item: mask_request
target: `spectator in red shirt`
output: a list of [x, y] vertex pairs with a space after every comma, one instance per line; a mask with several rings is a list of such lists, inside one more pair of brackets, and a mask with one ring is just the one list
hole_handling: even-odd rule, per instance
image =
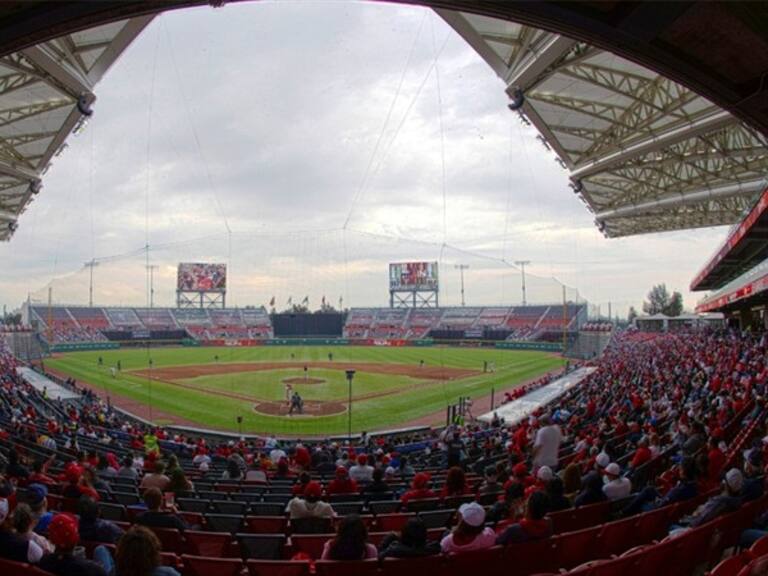
[[329, 483], [326, 491], [328, 495], [337, 494], [343, 494], [358, 493], [358, 488], [357, 483], [349, 477], [347, 469], [342, 466], [337, 467], [334, 480]]
[[718, 445], [718, 441], [715, 437], [709, 439], [709, 444], [707, 456], [707, 480], [715, 486], [719, 481], [721, 474], [726, 462], [726, 457]]
[[427, 474], [422, 472], [415, 475], [412, 481], [412, 488], [401, 496], [401, 503], [406, 504], [412, 500], [432, 498], [436, 497], [435, 493], [429, 488], [430, 476]]
[[636, 469], [646, 462], [652, 459], [652, 454], [648, 446], [648, 441], [646, 437], [642, 437], [637, 444], [637, 448], [629, 464], [629, 468]]

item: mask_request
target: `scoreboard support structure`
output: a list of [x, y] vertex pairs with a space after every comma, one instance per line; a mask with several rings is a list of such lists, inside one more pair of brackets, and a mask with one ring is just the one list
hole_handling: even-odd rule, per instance
[[437, 288], [392, 288], [390, 291], [390, 308], [439, 308], [439, 293]]
[[215, 309], [224, 309], [226, 306], [226, 292], [220, 291], [187, 291], [177, 290], [177, 308]]

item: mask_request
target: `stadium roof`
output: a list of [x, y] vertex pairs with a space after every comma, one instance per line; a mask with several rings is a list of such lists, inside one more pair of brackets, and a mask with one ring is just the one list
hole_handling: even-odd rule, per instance
[[768, 169], [768, 149], [765, 139], [759, 132], [695, 92], [647, 68], [589, 44], [529, 26], [466, 13], [438, 10], [439, 14], [484, 58], [506, 85], [511, 107], [536, 127], [545, 146], [552, 149], [571, 175], [572, 187], [595, 215], [596, 225], [609, 237], [729, 224], [741, 219], [765, 186]]
[[731, 309], [745, 308], [753, 304], [764, 304], [766, 292], [768, 288], [768, 261], [764, 261], [740, 277], [734, 280], [719, 290], [705, 297], [696, 307], [696, 312], [727, 311]]
[[94, 87], [129, 44], [151, 20], [151, 15], [111, 23], [71, 34], [20, 50], [0, 58], [0, 240], [8, 240], [15, 229], [18, 218], [41, 187], [41, 179], [53, 159], [66, 146], [65, 139], [82, 124], [91, 113], [91, 106], [95, 100]]
[[689, 288], [693, 291], [715, 289], [738, 277], [754, 266], [768, 258], [768, 188], [766, 188], [747, 216], [738, 225], [733, 228], [725, 241], [712, 258], [697, 275]]
[[[768, 3], [738, 1], [723, 3], [700, 0], [660, 3], [655, 2], [527, 1], [505, 2], [468, 0], [399, 0], [432, 7], [472, 45], [506, 83], [513, 102], [522, 102], [521, 112], [532, 122], [572, 175], [573, 186], [595, 216], [597, 225], [608, 237], [727, 224], [739, 221], [761, 191], [767, 163], [764, 135], [768, 134], [768, 81]], [[67, 62], [63, 76], [88, 82], [71, 85], [46, 100], [54, 116], [64, 117], [86, 87], [84, 104], [93, 100], [92, 87], [108, 66], [84, 70], [77, 58], [79, 47], [86, 52], [104, 50], [104, 63], [111, 63], [125, 46], [117, 38], [132, 39], [156, 12], [203, 4], [221, 6], [226, 0], [106, 0], [99, 2], [54, 2], [30, 0], [0, 5], [0, 54], [19, 53], [45, 46]], [[12, 222], [30, 199], [30, 183], [38, 178], [72, 126], [51, 124], [44, 132], [56, 131], [55, 144], [4, 163], [7, 172], [15, 168], [13, 178], [0, 181], [0, 224]], [[28, 134], [10, 140], [15, 145], [34, 149], [33, 143], [19, 144]], [[48, 78], [40, 81], [47, 91], [60, 89]], [[9, 115], [7, 105], [0, 99], [0, 119]], [[104, 37], [90, 38], [96, 30], [108, 31]], [[10, 229], [0, 232], [0, 240], [9, 238]], [[50, 40], [64, 34], [68, 42]], [[20, 97], [15, 108], [29, 103]], [[39, 130], [30, 137], [44, 139]]]

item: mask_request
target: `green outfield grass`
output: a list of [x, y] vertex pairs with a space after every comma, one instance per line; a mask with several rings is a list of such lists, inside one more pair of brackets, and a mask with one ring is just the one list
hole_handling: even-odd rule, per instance
[[[208, 428], [237, 431], [236, 416], [243, 416], [243, 433], [267, 432], [296, 435], [325, 435], [344, 434], [347, 430], [347, 413], [310, 417], [283, 417], [258, 414], [252, 409], [255, 401], [281, 401], [285, 396], [284, 378], [304, 376], [301, 368], [208, 375], [173, 380], [178, 384], [154, 381], [129, 372], [148, 369], [151, 357], [153, 370], [167, 367], [252, 362], [327, 362], [330, 351], [335, 362], [354, 362], [417, 365], [422, 359], [427, 366], [481, 370], [485, 361], [496, 363], [496, 372], [451, 380], [429, 381], [417, 377], [371, 373], [359, 370], [354, 377], [352, 423], [353, 431], [395, 428], [414, 419], [442, 410], [461, 396], [480, 397], [489, 394], [493, 387], [497, 390], [507, 389], [563, 365], [563, 359], [550, 353], [491, 349], [348, 347], [311, 346], [305, 347], [276, 346], [244, 348], [183, 348], [127, 349], [69, 353], [46, 361], [47, 366], [105, 390], [117, 398], [121, 397], [152, 405], [153, 409], [176, 415]], [[347, 402], [348, 387], [343, 370], [333, 369], [330, 363], [327, 367], [311, 369], [308, 375], [325, 381], [319, 384], [294, 385], [305, 400]], [[122, 371], [117, 378], [112, 378], [108, 369], [120, 360]], [[103, 367], [98, 365], [98, 357], [103, 358]]]

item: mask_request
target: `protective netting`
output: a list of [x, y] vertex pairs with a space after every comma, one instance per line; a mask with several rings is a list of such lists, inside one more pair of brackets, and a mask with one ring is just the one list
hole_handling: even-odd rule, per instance
[[[29, 287], [32, 303], [47, 304], [50, 290], [52, 304], [88, 305], [91, 298], [91, 276], [93, 304], [97, 306], [144, 306], [167, 307], [176, 305], [177, 267], [179, 262], [220, 262], [228, 265], [226, 306], [268, 306], [273, 299], [277, 311], [306, 301], [310, 309], [318, 309], [323, 302], [336, 308], [389, 306], [388, 263], [408, 261], [434, 261], [438, 263], [440, 306], [457, 306], [462, 304], [460, 264], [464, 266], [464, 302], [468, 306], [519, 305], [522, 301], [522, 276], [520, 267], [490, 254], [468, 251], [435, 242], [418, 241], [350, 230], [339, 230], [287, 233], [231, 233], [149, 247], [127, 254], [95, 258], [93, 267], [85, 265], [56, 277], [44, 286]], [[565, 287], [557, 279], [536, 275], [534, 262], [525, 272], [526, 300], [528, 304], [554, 304], [583, 301], [575, 288]]]

